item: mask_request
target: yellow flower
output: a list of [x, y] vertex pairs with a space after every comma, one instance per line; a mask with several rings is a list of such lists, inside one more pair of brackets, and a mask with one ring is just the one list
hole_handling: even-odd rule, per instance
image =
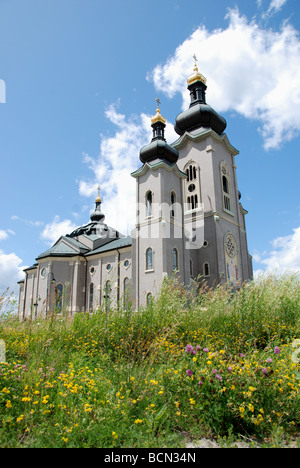
[[249, 410], [252, 412], [254, 412], [254, 406], [250, 403], [248, 406]]
[[68, 438], [62, 437], [62, 439], [66, 444], [68, 442]]
[[10, 393], [10, 389], [9, 391], [5, 386], [2, 390], [2, 394], [3, 393], [9, 394]]
[[112, 434], [113, 439], [117, 440], [116, 439], [118, 438], [118, 434], [117, 436], [116, 432], [113, 431]]
[[7, 400], [6, 405], [7, 408], [12, 408], [11, 401], [9, 400]]
[[193, 398], [189, 398], [191, 399], [189, 400], [191, 405], [194, 405], [196, 403], [194, 399]]
[[17, 423], [22, 421], [24, 419], [24, 415], [20, 415], [20, 417], [18, 417], [16, 421]]
[[135, 381], [135, 377], [132, 376], [130, 379], [131, 381]]
[[252, 386], [250, 386], [249, 389], [249, 391], [253, 392], [254, 390], [255, 392], [255, 388]]
[[164, 392], [162, 390], [157, 393], [160, 395], [162, 395]]
[[140, 424], [144, 421], [140, 419], [136, 419], [135, 422], [135, 424]]
[[193, 362], [197, 362], [197, 357], [193, 357]]

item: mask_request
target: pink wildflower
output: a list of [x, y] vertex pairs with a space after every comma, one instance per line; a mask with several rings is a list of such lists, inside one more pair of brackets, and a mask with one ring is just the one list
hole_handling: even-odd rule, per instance
[[186, 371], [187, 376], [191, 377], [193, 375], [193, 371], [189, 369]]
[[185, 349], [186, 352], [188, 353], [192, 353], [194, 350], [192, 345], [188, 344]]
[[262, 372], [263, 374], [267, 374], [268, 371], [267, 368], [262, 368]]
[[274, 353], [277, 354], [281, 353], [280, 352], [280, 349], [277, 345], [274, 349]]

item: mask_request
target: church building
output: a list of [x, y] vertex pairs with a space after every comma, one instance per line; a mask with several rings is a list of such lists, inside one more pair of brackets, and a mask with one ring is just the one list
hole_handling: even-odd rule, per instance
[[157, 111], [151, 122], [153, 133], [152, 141], [140, 150], [141, 166], [131, 174], [136, 181], [136, 224], [131, 236], [125, 236], [105, 223], [105, 217], [101, 207], [100, 188], [88, 223], [59, 238], [52, 247], [37, 257], [34, 265], [24, 270], [25, 278], [19, 282], [19, 318], [47, 316], [54, 313], [94, 311], [101, 307], [107, 311], [119, 304], [126, 306], [130, 300], [134, 308], [144, 306], [159, 292], [163, 279], [175, 275], [183, 285], [190, 286], [200, 277], [210, 286], [228, 282], [235, 286], [252, 279], [252, 259], [248, 252], [245, 219], [246, 212], [241, 203], [237, 182], [235, 158], [239, 153], [231, 144], [225, 132], [226, 122], [206, 101], [206, 79], [198, 70], [196, 62], [194, 71], [187, 81], [190, 98], [190, 107], [176, 117], [175, 130], [179, 137], [174, 143], [168, 144], [164, 135], [167, 120], [161, 115], [158, 98]]

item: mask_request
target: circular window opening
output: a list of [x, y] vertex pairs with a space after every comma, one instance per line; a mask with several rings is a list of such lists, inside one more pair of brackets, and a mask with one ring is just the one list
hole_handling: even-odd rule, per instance
[[194, 191], [196, 187], [195, 184], [190, 184], [188, 187], [188, 191], [191, 192], [193, 192]]
[[109, 273], [111, 271], [112, 267], [112, 266], [109, 262], [106, 266], [106, 269]]
[[127, 258], [124, 262], [124, 267], [127, 268], [129, 267], [130, 263], [128, 259]]
[[202, 246], [203, 244], [203, 246], [205, 249], [208, 245], [208, 241], [206, 240], [204, 240]]
[[95, 272], [95, 268], [93, 265], [90, 269], [90, 273], [92, 276]]
[[42, 278], [45, 278], [46, 276], [47, 270], [48, 269], [44, 268], [40, 271], [42, 272], [40, 273]]

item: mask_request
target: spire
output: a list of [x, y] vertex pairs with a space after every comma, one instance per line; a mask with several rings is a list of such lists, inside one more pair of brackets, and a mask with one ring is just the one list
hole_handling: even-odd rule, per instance
[[97, 187], [98, 193], [98, 195], [95, 201], [95, 210], [91, 213], [90, 217], [91, 221], [96, 222], [101, 222], [104, 220], [105, 216], [101, 211], [101, 203], [100, 190], [100, 186]]
[[159, 107], [161, 103], [158, 97], [156, 99], [157, 104], [157, 108], [155, 116], [152, 117], [151, 122], [153, 130], [153, 135], [152, 142], [156, 139], [163, 139], [164, 141], [164, 132], [166, 125], [166, 119], [161, 115], [160, 111], [160, 107]]
[[210, 128], [220, 135], [223, 133], [226, 127], [226, 120], [219, 114], [208, 104], [206, 102], [206, 91], [207, 87], [206, 85], [207, 79], [198, 71], [197, 58], [195, 54], [193, 57], [195, 61], [193, 74], [188, 77], [187, 82], [191, 100], [189, 109], [179, 114], [176, 119], [175, 126], [175, 132], [182, 136], [185, 132], [189, 132], [203, 128]]
[[179, 155], [177, 150], [169, 145], [166, 141], [164, 134], [166, 125], [166, 119], [161, 115], [160, 108], [160, 101], [158, 97], [156, 99], [157, 105], [156, 114], [152, 117], [151, 121], [151, 125], [153, 130], [153, 136], [151, 142], [140, 150], [140, 160], [144, 163], [157, 159], [165, 160], [171, 163], [177, 162]]

